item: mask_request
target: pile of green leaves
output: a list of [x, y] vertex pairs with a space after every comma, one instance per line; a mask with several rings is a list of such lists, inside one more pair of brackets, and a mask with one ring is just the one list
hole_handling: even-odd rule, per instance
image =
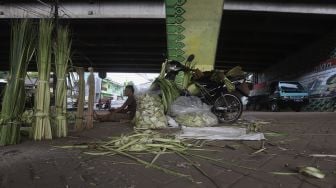
[[[111, 151], [116, 150], [126, 152], [147, 152], [155, 154], [159, 152], [172, 152], [176, 151], [179, 152], [186, 151], [191, 145], [184, 142], [178, 139], [173, 136], [165, 136], [159, 133], [147, 130], [139, 133], [139, 131], [127, 136], [122, 135], [122, 136], [114, 138], [105, 142], [100, 143], [96, 150], [99, 152], [93, 154], [99, 154], [101, 153], [99, 151], [105, 152], [111, 149]], [[90, 153], [88, 154], [92, 154], [94, 153]]]
[[[216, 187], [221, 187], [217, 182], [208, 175], [192, 158], [196, 158], [208, 161], [218, 166], [233, 166], [254, 171], [255, 169], [242, 166], [229, 162], [224, 161], [220, 159], [216, 159], [201, 155], [194, 154], [193, 151], [206, 150], [201, 148], [196, 144], [191, 144], [191, 141], [183, 140], [171, 135], [167, 135], [152, 131], [147, 130], [145, 131], [137, 131], [131, 134], [118, 137], [113, 137], [103, 141], [81, 145], [55, 146], [59, 148], [69, 149], [76, 148], [85, 149], [84, 153], [88, 155], [101, 156], [112, 156], [116, 155], [126, 157], [146, 166], [174, 176], [185, 178], [193, 182], [196, 182], [191, 175], [186, 174], [163, 167], [155, 163], [161, 155], [169, 153], [178, 155], [211, 181]], [[139, 157], [142, 154], [153, 154], [153, 157], [151, 161], [147, 161]], [[209, 150], [213, 152], [217, 150]]]
[[[158, 170], [171, 175], [182, 177], [186, 178], [192, 181], [194, 181], [190, 175], [183, 174], [172, 170], [167, 169], [158, 165], [154, 164], [160, 155], [167, 153], [185, 153], [192, 145], [182, 141], [172, 136], [165, 136], [159, 133], [148, 130], [141, 132], [136, 132], [130, 135], [112, 138], [109, 140], [98, 143], [96, 143], [85, 145], [63, 146], [57, 146], [60, 148], [66, 148], [64, 149], [74, 148], [89, 149], [89, 151], [84, 152], [85, 154], [98, 156], [103, 155], [111, 156], [112, 155], [119, 155], [127, 157], [147, 166]], [[133, 155], [130, 153], [150, 153], [155, 155], [151, 162], [148, 162]]]

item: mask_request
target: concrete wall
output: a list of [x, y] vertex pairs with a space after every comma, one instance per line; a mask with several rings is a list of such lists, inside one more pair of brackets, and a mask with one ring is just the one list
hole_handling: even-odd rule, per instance
[[317, 41], [303, 49], [258, 75], [258, 82], [259, 86], [271, 81], [278, 80], [297, 80], [307, 89], [310, 94], [310, 104], [304, 108], [307, 111], [336, 111], [336, 59], [333, 53], [336, 47], [336, 32], [334, 32]]

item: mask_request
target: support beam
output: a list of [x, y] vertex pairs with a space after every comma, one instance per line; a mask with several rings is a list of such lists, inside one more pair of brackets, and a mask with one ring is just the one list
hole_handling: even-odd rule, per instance
[[336, 5], [331, 3], [330, 4], [326, 3], [315, 4], [295, 3], [284, 3], [271, 1], [263, 2], [257, 2], [247, 1], [249, 2], [244, 1], [244, 2], [235, 1], [230, 3], [225, 4], [224, 8], [225, 10], [240, 11], [247, 11], [268, 12], [289, 13], [313, 14], [315, 14], [336, 15]]
[[[82, 1], [84, 2], [69, 2], [71, 3], [63, 2], [59, 2], [59, 14], [60, 18], [127, 18], [164, 18], [165, 13], [164, 8], [163, 2], [108, 2], [90, 3]], [[43, 18], [47, 17], [51, 18], [53, 13], [51, 4], [50, 6], [40, 3], [37, 0], [36, 2], [24, 3], [9, 3], [5, 4], [0, 7], [0, 18], [20, 18], [24, 17], [35, 18]]]
[[[157, 18], [161, 19], [165, 18], [165, 10], [163, 1], [154, 1], [146, 2], [132, 1], [134, 2], [127, 1], [109, 2], [89, 3], [85, 1], [80, 2], [63, 2], [58, 5], [60, 5], [59, 10], [60, 18]], [[336, 15], [336, 4], [322, 4], [286, 3], [266, 2], [226, 1], [225, 3], [224, 10], [231, 11], [244, 11], [267, 12], [290, 13], [313, 14]], [[35, 2], [30, 2], [24, 3], [20, 2], [12, 3], [8, 3], [4, 2], [0, 7], [0, 18], [20, 18], [25, 17], [36, 18], [47, 17], [51, 18], [53, 14], [52, 5], [51, 5], [37, 1]]]

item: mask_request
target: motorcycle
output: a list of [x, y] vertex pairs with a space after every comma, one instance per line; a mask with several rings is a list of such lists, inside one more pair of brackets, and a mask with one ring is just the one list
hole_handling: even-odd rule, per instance
[[[221, 81], [215, 81], [209, 78], [213, 75], [208, 73], [208, 76], [203, 76], [200, 78], [196, 74], [200, 72], [198, 69], [192, 69], [184, 65], [177, 61], [172, 60], [167, 62], [165, 78], [169, 80], [174, 81], [176, 77], [181, 71], [186, 72], [190, 72], [194, 75], [191, 80], [193, 86], [198, 88], [200, 92], [192, 93], [187, 89], [182, 91], [181, 94], [185, 96], [192, 95], [198, 96], [203, 102], [211, 106], [212, 106], [211, 111], [217, 116], [219, 121], [225, 123], [232, 123], [238, 120], [242, 114], [243, 108], [243, 104], [241, 100], [241, 96], [248, 96], [248, 91], [247, 93], [246, 87], [242, 87], [245, 83], [245, 79], [244, 75], [235, 75], [230, 77], [226, 77], [224, 73], [219, 74], [225, 78], [225, 82]], [[193, 60], [195, 56], [192, 53], [187, 59], [185, 64], [190, 64]]]

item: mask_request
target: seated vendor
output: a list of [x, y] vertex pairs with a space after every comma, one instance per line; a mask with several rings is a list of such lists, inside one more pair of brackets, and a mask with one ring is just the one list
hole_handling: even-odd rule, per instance
[[136, 101], [134, 95], [134, 89], [132, 85], [128, 85], [125, 87], [124, 94], [124, 95], [128, 97], [124, 104], [120, 107], [115, 109], [111, 109], [109, 114], [99, 115], [95, 113], [94, 116], [95, 119], [100, 121], [103, 122], [108, 122], [106, 121], [113, 122], [119, 122], [122, 120], [130, 120], [134, 118], [136, 110]]

